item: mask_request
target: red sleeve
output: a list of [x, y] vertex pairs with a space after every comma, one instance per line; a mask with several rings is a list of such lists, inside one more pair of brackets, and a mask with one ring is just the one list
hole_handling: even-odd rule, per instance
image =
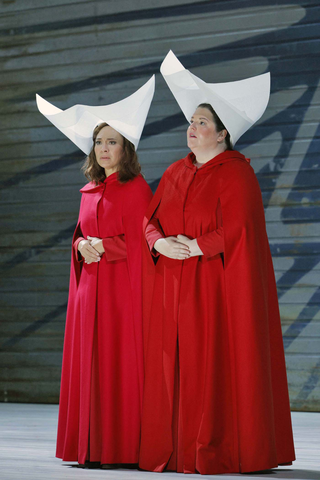
[[197, 238], [197, 242], [201, 250], [206, 258], [209, 258], [216, 255], [224, 252], [224, 235], [222, 223], [222, 213], [220, 201], [219, 201], [216, 212], [217, 225], [218, 227], [216, 230], [209, 232]]
[[224, 247], [223, 226], [213, 231], [205, 234], [197, 238], [197, 241], [200, 248], [204, 255], [208, 258], [224, 252]]
[[105, 254], [107, 261], [114, 261], [123, 259], [127, 258], [127, 250], [125, 240], [125, 235], [121, 234], [113, 237], [102, 238], [103, 245], [105, 252]]
[[154, 245], [157, 240], [161, 238], [165, 238], [159, 222], [157, 218], [154, 216], [149, 222], [146, 228], [145, 233], [145, 237], [147, 241], [151, 254], [156, 257], [159, 256], [159, 252], [158, 252], [154, 249]]
[[80, 242], [81, 241], [86, 239], [83, 236], [82, 238], [82, 233], [79, 225], [76, 232], [75, 233], [75, 241], [73, 242], [73, 246], [75, 254], [75, 258], [77, 262], [82, 262], [83, 260], [83, 258], [81, 254], [78, 250], [78, 246]]

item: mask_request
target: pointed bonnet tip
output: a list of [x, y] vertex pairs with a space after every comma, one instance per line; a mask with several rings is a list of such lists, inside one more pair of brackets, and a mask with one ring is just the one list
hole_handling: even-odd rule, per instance
[[131, 95], [121, 101], [125, 101], [129, 98], [136, 95], [137, 95], [139, 91], [141, 96], [142, 93], [144, 95], [146, 99], [149, 98], [151, 103], [155, 90], [155, 74], [153, 74], [140, 88]]
[[[260, 118], [263, 114], [269, 102], [271, 91], [271, 75], [270, 71], [267, 72], [252, 78], [255, 82], [255, 87], [259, 92], [261, 97], [260, 110], [258, 113]], [[259, 120], [257, 118], [255, 121]]]
[[266, 82], [270, 89], [271, 79], [271, 73], [269, 70], [268, 72], [264, 72], [266, 73], [260, 75], [260, 77], [265, 77], [263, 78], [267, 81]]
[[43, 114], [46, 117], [57, 114], [62, 112], [62, 110], [51, 103], [49, 102], [38, 94], [36, 94], [36, 102], [38, 109], [42, 115]]
[[185, 68], [182, 64], [178, 59], [172, 50], [170, 50], [163, 61], [160, 67], [160, 71], [163, 76], [170, 75], [185, 70]]
[[39, 111], [44, 115], [48, 114], [47, 113], [46, 109], [47, 109], [50, 104], [50, 103], [38, 94], [36, 92], [36, 104]]
[[271, 88], [271, 72], [269, 71], [265, 73], [266, 78], [268, 83], [269, 96], [270, 98]]
[[41, 104], [44, 99], [37, 93], [36, 94], [36, 103], [39, 109], [39, 105], [41, 105]]
[[270, 71], [269, 71], [262, 74], [255, 76], [257, 77], [251, 77], [257, 80], [255, 81], [258, 82], [262, 85], [263, 85], [264, 90], [269, 92], [268, 93], [270, 94], [271, 84], [271, 75]]
[[[269, 71], [265, 73], [265, 77], [267, 81], [266, 87], [267, 89], [267, 104], [268, 104], [270, 98], [271, 92], [271, 72]], [[267, 105], [265, 106], [267, 107]]]

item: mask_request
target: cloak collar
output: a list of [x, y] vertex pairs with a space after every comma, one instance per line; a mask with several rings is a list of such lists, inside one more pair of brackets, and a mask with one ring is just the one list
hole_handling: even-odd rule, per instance
[[90, 182], [80, 189], [81, 194], [82, 193], [96, 193], [104, 189], [106, 185], [110, 185], [110, 184], [118, 182], [118, 176], [117, 172], [114, 172], [114, 173], [110, 175], [102, 182], [101, 182], [97, 185], [96, 186], [95, 182]]
[[212, 168], [219, 164], [222, 164], [234, 160], [241, 160], [250, 163], [250, 159], [246, 158], [243, 154], [235, 150], [226, 150], [213, 158], [206, 163], [201, 167], [197, 168], [195, 164], [194, 165], [195, 156], [193, 152], [191, 152], [185, 157], [184, 162], [187, 167], [193, 170], [197, 170], [200, 173], [205, 173]]

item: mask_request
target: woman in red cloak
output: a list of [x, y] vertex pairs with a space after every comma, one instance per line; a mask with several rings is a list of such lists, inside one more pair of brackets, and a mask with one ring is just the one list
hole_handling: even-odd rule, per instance
[[63, 112], [39, 97], [37, 101], [40, 111], [88, 155], [84, 168], [85, 174], [91, 181], [81, 189], [82, 195], [78, 222], [74, 232], [68, 306], [65, 333], [61, 383], [56, 456], [66, 461], [77, 461], [80, 465], [110, 467], [116, 464], [138, 464], [143, 380], [143, 367], [141, 262], [142, 221], [153, 194], [140, 172], [141, 168], [138, 161], [136, 151], [154, 91], [154, 77], [147, 83], [131, 96], [115, 104], [101, 107], [92, 107], [77, 105]]
[[283, 346], [275, 280], [266, 230], [263, 206], [259, 185], [249, 160], [237, 151], [232, 150], [230, 134], [210, 104], [202, 103], [194, 111], [187, 135], [191, 154], [167, 168], [148, 210], [144, 224], [146, 240], [144, 247], [144, 321], [145, 377], [140, 458], [139, 464], [142, 469], [159, 472], [169, 470], [186, 473], [216, 474], [259, 471], [290, 463], [295, 460]]
[[151, 189], [140, 174], [140, 168], [133, 145], [115, 130], [103, 122], [95, 130], [93, 136], [94, 146], [85, 167], [85, 172], [92, 181], [80, 190], [82, 194], [79, 218], [74, 235], [70, 286], [62, 372], [57, 447], [56, 456], [66, 461], [97, 462], [103, 465], [112, 464], [134, 464], [138, 462], [140, 432], [140, 422], [143, 376], [141, 308], [141, 227], [144, 214], [152, 197]]

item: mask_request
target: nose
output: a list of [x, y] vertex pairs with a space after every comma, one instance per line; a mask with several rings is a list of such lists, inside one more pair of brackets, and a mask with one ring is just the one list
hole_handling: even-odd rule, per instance
[[103, 145], [103, 151], [108, 151], [108, 145], [106, 141]]
[[194, 129], [195, 131], [196, 127], [195, 123], [193, 120], [190, 124], [189, 128], [192, 129]]

